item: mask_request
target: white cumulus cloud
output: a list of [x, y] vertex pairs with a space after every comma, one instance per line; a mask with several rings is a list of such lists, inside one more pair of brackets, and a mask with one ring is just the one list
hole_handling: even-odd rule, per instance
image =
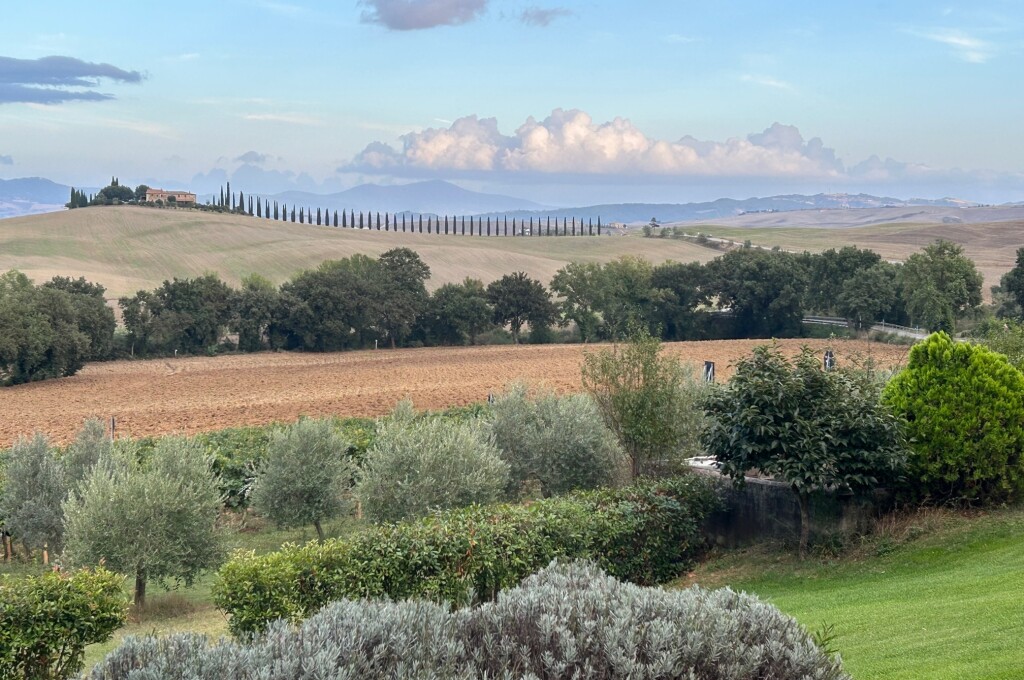
[[468, 174], [482, 173], [659, 176], [749, 176], [828, 177], [844, 173], [842, 162], [817, 138], [805, 140], [797, 128], [776, 123], [761, 133], [721, 141], [701, 141], [687, 135], [673, 142], [649, 137], [627, 119], [619, 117], [607, 122], [596, 122], [585, 111], [556, 109], [542, 121], [530, 117], [511, 135], [501, 134], [496, 119], [471, 116], [458, 119], [446, 128], [431, 128], [402, 135], [400, 150], [378, 141], [366, 147], [346, 169], [413, 175], [444, 171]]

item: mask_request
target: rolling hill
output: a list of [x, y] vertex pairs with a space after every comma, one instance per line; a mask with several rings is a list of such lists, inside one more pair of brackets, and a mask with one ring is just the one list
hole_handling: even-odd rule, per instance
[[406, 246], [416, 250], [431, 268], [430, 288], [471, 276], [487, 282], [519, 269], [547, 283], [557, 270], [572, 260], [607, 261], [624, 254], [636, 254], [655, 262], [709, 260], [720, 253], [682, 241], [667, 241], [617, 236], [589, 237], [469, 237], [370, 231], [311, 226], [233, 215], [122, 206], [83, 209], [0, 220], [0, 272], [16, 268], [40, 282], [55, 275], [82, 276], [106, 286], [110, 298], [157, 286], [165, 279], [200, 275], [211, 270], [233, 284], [254, 271], [278, 283], [300, 270], [317, 266], [322, 260], [362, 253], [375, 256], [393, 247]]

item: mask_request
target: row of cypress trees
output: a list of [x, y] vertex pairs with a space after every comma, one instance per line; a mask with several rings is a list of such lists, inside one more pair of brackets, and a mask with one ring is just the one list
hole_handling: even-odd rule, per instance
[[260, 218], [312, 225], [369, 230], [471, 236], [601, 236], [604, 230], [599, 216], [597, 221], [563, 217], [560, 224], [558, 218], [512, 218], [510, 223], [507, 214], [503, 219], [478, 216], [441, 216], [405, 213], [341, 211], [317, 208], [315, 212], [310, 208], [271, 201], [250, 195], [246, 197], [243, 192], [233, 193], [229, 182], [226, 191], [222, 188], [214, 206], [220, 209]]

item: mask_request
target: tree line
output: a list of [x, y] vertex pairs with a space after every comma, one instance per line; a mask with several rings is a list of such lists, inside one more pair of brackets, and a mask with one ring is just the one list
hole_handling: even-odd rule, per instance
[[[119, 357], [272, 350], [332, 351], [378, 347], [457, 345], [503, 342], [601, 341], [622, 338], [630, 328], [641, 327], [664, 340], [799, 337], [805, 314], [839, 315], [862, 329], [879, 320], [948, 331], [981, 304], [981, 275], [959, 246], [939, 240], [899, 264], [888, 262], [872, 251], [850, 246], [814, 254], [739, 248], [705, 264], [668, 262], [656, 265], [636, 256], [623, 256], [607, 263], [573, 262], [556, 272], [549, 285], [517, 271], [489, 283], [470, 278], [426, 291], [431, 270], [412, 249], [395, 247], [376, 258], [358, 254], [298, 273], [279, 286], [256, 274], [245, 277], [236, 289], [214, 274], [164, 281], [160, 286], [118, 299], [124, 330], [115, 333], [114, 314], [105, 304], [103, 286], [60, 276], [38, 286], [14, 270], [0, 277], [0, 381], [8, 384], [74, 374], [86, 361]], [[1019, 315], [1020, 307], [1014, 300], [1024, 268], [1024, 256], [996, 290], [997, 312]]]

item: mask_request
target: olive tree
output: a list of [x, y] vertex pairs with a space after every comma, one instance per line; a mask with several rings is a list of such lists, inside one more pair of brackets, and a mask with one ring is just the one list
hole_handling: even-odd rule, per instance
[[715, 457], [722, 472], [741, 486], [749, 469], [757, 469], [789, 485], [798, 499], [801, 517], [799, 553], [805, 557], [809, 538], [809, 502], [811, 493], [827, 489], [859, 491], [872, 488], [899, 471], [906, 456], [901, 422], [880, 400], [881, 385], [866, 371], [840, 369], [825, 371], [811, 351], [805, 349], [791, 366], [774, 344], [757, 347], [751, 355], [739, 361], [729, 384], [709, 390], [705, 402], [708, 422], [702, 439], [708, 454]]
[[625, 455], [614, 435], [606, 426], [593, 398], [587, 394], [559, 396], [549, 392], [531, 396], [525, 385], [514, 386], [496, 399], [491, 410], [490, 427], [502, 457], [510, 466], [510, 490], [515, 496], [528, 484], [536, 483], [545, 497], [580, 489], [589, 489], [617, 484], [624, 479], [627, 469]]
[[63, 541], [63, 516], [61, 505], [67, 493], [67, 481], [64, 469], [44, 434], [37, 433], [31, 438], [19, 438], [8, 453], [5, 467], [3, 488], [0, 492], [0, 517], [13, 536], [20, 539], [26, 550], [46, 548], [56, 553], [60, 551]]
[[368, 517], [383, 521], [396, 521], [425, 514], [436, 510], [497, 501], [506, 487], [509, 471], [485, 425], [475, 420], [463, 421], [433, 417], [416, 417], [410, 402], [401, 402], [391, 416], [381, 423], [374, 441], [367, 453], [356, 492]]
[[101, 456], [79, 490], [72, 493], [63, 506], [66, 520], [65, 558], [70, 564], [83, 566], [104, 563], [109, 568], [135, 577], [134, 602], [139, 608], [145, 605], [147, 583], [152, 579], [163, 581], [168, 579], [190, 585], [199, 573], [218, 564], [221, 548], [215, 526], [221, 505], [218, 483], [203, 446], [194, 440], [177, 437], [164, 437], [159, 440], [151, 453], [141, 456], [136, 444], [128, 442]]
[[688, 370], [675, 357], [661, 356], [661, 342], [641, 328], [634, 330], [628, 343], [585, 355], [582, 370], [582, 383], [593, 398], [606, 424], [616, 437], [629, 458], [631, 475], [633, 479], [656, 471], [680, 467], [683, 459], [697, 455], [703, 416], [700, 406], [701, 387]]
[[282, 527], [314, 526], [320, 541], [324, 540], [323, 522], [339, 516], [349, 510], [352, 485], [355, 467], [348, 455], [350, 445], [333, 427], [330, 421], [325, 419], [302, 419], [286, 428], [275, 431], [270, 437], [266, 458], [254, 484], [251, 499], [253, 508]]

